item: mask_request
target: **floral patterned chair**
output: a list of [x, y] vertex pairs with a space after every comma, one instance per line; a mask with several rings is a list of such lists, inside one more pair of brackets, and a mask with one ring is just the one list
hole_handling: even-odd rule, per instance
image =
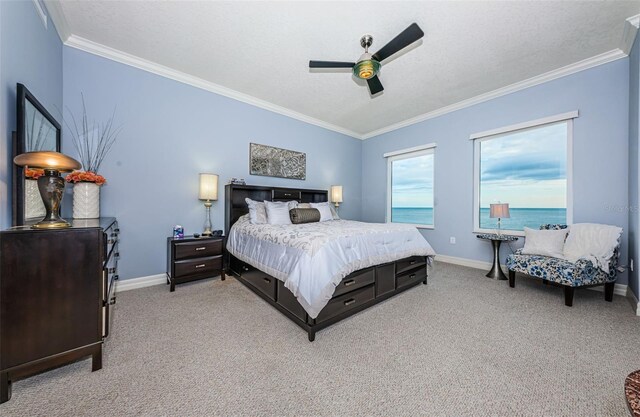
[[[572, 306], [575, 288], [603, 285], [605, 286], [605, 301], [612, 301], [615, 282], [617, 278], [617, 267], [619, 256], [620, 243], [619, 241], [609, 262], [609, 274], [589, 260], [580, 259], [574, 263], [569, 262], [568, 260], [538, 255], [526, 255], [521, 253], [521, 249], [508, 256], [506, 262], [509, 272], [509, 286], [513, 288], [515, 284], [515, 278], [516, 272], [525, 274], [542, 279], [545, 284], [551, 283], [564, 287], [565, 306]], [[567, 225], [552, 225], [548, 224], [540, 226], [540, 230], [557, 230], [567, 228]]]

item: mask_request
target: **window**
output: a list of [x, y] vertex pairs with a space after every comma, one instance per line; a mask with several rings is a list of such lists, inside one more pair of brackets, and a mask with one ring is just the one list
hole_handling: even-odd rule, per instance
[[523, 235], [524, 227], [538, 229], [541, 224], [571, 224], [571, 142], [573, 117], [578, 117], [576, 112], [495, 131], [474, 135], [474, 187], [474, 232], [494, 232], [498, 226], [498, 219], [489, 217], [490, 203], [509, 203], [510, 218], [501, 219], [501, 228], [514, 235]]
[[415, 224], [422, 227], [433, 228], [434, 224], [434, 152], [435, 144], [388, 153], [384, 155], [388, 160], [387, 222]]

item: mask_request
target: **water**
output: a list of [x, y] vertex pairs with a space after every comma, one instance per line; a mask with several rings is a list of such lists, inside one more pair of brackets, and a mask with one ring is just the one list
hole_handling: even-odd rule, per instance
[[[562, 208], [510, 208], [510, 213], [511, 217], [507, 219], [502, 219], [502, 229], [509, 230], [522, 230], [526, 227], [538, 229], [541, 224], [566, 224], [566, 209]], [[429, 225], [433, 225], [433, 208], [392, 208], [392, 215], [393, 222]], [[497, 219], [491, 219], [489, 216], [489, 208], [482, 208], [480, 211], [480, 227], [484, 229], [497, 229]]]

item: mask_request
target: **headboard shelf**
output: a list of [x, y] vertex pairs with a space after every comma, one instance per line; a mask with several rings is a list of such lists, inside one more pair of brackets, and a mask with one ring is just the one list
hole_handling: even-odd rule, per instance
[[248, 198], [258, 201], [288, 201], [295, 200], [302, 203], [319, 202], [324, 202], [328, 201], [328, 190], [307, 189], [270, 186], [240, 185], [228, 184], [225, 187], [225, 233], [228, 234], [232, 225], [243, 215], [248, 213], [248, 208], [244, 198]]

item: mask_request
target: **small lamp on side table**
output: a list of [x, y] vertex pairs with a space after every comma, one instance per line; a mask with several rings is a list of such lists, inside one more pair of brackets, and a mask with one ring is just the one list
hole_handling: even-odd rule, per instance
[[218, 175], [207, 173], [199, 173], [199, 200], [205, 200], [206, 216], [204, 226], [203, 236], [210, 236], [213, 234], [212, 229], [211, 214], [210, 210], [212, 205], [211, 201], [216, 201], [218, 198]]
[[498, 228], [497, 235], [501, 237], [501, 218], [510, 218], [509, 205], [508, 203], [499, 203], [497, 204], [490, 204], [490, 218], [498, 218]]

